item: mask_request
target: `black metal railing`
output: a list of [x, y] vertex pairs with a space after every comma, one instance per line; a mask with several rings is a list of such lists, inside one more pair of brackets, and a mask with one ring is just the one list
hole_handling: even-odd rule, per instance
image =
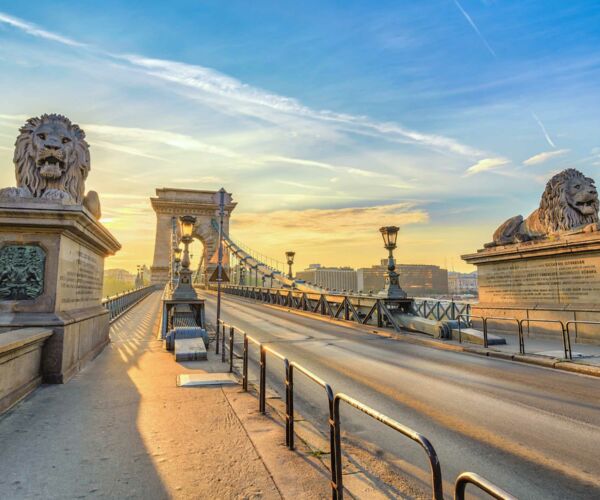
[[424, 298], [414, 298], [414, 310], [419, 316], [439, 321], [446, 320], [457, 320], [459, 315], [468, 315], [471, 311], [471, 303], [465, 302], [458, 302], [451, 300]]
[[524, 355], [526, 354], [525, 344], [524, 325], [528, 327], [531, 323], [544, 324], [555, 324], [560, 326], [560, 332], [563, 345], [564, 359], [572, 360], [572, 354], [570, 326], [579, 324], [600, 325], [600, 322], [572, 320], [565, 322], [560, 320], [536, 318], [527, 318], [519, 319], [512, 317], [492, 317], [461, 314], [458, 317], [458, 324], [459, 342], [462, 342], [462, 329], [461, 319], [464, 319], [467, 326], [472, 326], [472, 319], [481, 320], [483, 332], [483, 346], [488, 349], [488, 321], [505, 321], [516, 322], [519, 345], [519, 354]]
[[456, 480], [454, 498], [456, 500], [465, 500], [466, 487], [468, 484], [472, 484], [492, 497], [498, 500], [516, 500], [516, 498], [477, 474], [470, 472], [464, 472], [459, 475]]
[[372, 324], [380, 327], [389, 326], [399, 331], [400, 328], [390, 311], [385, 299], [372, 295], [332, 293], [325, 293], [317, 291], [305, 291], [287, 288], [272, 288], [227, 284], [223, 284], [221, 290], [226, 293], [274, 305], [330, 317], [330, 318], [351, 321], [361, 324]]
[[156, 285], [149, 285], [147, 286], [122, 292], [110, 297], [108, 297], [102, 300], [102, 305], [110, 312], [110, 322], [114, 321], [125, 312], [131, 308], [144, 298], [157, 289]]
[[[331, 481], [332, 499], [341, 500], [344, 494], [341, 433], [340, 402], [344, 402], [352, 407], [391, 428], [419, 444], [426, 454], [430, 465], [432, 494], [433, 500], [443, 500], [443, 486], [440, 460], [431, 442], [423, 435], [351, 397], [343, 393], [335, 393], [331, 385], [314, 373], [251, 336], [239, 328], [219, 320], [217, 332], [222, 329], [223, 334], [221, 347], [224, 361], [224, 351], [225, 347], [224, 338], [226, 328], [229, 328], [229, 371], [233, 371], [235, 358], [242, 360], [242, 390], [248, 391], [249, 342], [257, 345], [259, 352], [259, 383], [258, 390], [259, 412], [265, 414], [266, 408], [267, 352], [283, 362], [285, 374], [285, 390], [286, 408], [285, 423], [286, 445], [290, 450], [294, 450], [294, 372], [299, 371], [310, 380], [323, 388], [327, 397], [329, 413], [328, 418], [330, 449]], [[459, 476], [456, 483], [457, 494], [463, 494], [467, 482], [473, 483], [496, 498], [510, 500], [514, 498], [483, 478], [473, 473], [464, 473]], [[243, 352], [240, 356], [234, 352], [236, 333], [243, 336]]]

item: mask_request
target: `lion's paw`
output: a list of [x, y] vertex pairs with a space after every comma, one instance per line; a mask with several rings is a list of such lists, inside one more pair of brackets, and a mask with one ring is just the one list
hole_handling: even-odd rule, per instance
[[586, 226], [582, 229], [582, 232], [587, 233], [597, 232], [600, 231], [600, 223], [593, 223]]
[[11, 187], [7, 188], [0, 189], [0, 197], [7, 198], [32, 198], [33, 196], [30, 190], [26, 187]]
[[42, 198], [54, 200], [61, 200], [70, 203], [75, 203], [71, 195], [65, 191], [57, 189], [48, 189], [43, 193]]

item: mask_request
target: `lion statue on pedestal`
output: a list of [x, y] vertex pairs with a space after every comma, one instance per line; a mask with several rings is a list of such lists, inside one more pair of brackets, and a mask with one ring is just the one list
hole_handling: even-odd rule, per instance
[[540, 207], [525, 219], [520, 215], [513, 217], [502, 224], [495, 232], [493, 236], [493, 241], [484, 246], [489, 247], [542, 239], [554, 234], [564, 232], [590, 232], [600, 230], [598, 213], [599, 209], [598, 193], [593, 179], [587, 177], [577, 170], [569, 168], [553, 176], [547, 184], [541, 199]]
[[17, 184], [17, 188], [5, 188], [0, 190], [0, 197], [17, 198], [41, 198], [51, 200], [60, 200], [64, 203], [83, 205], [98, 219], [101, 214], [99, 199], [96, 191], [91, 191], [85, 196], [85, 182], [90, 169], [90, 160], [89, 147], [85, 139], [85, 133], [78, 125], [74, 124], [67, 118], [58, 114], [44, 114], [39, 117], [31, 118], [19, 129], [20, 133], [15, 144], [14, 160]]

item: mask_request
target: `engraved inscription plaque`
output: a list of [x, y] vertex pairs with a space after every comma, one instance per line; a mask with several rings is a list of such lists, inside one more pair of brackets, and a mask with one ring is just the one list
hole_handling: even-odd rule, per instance
[[6, 245], [0, 249], [0, 300], [28, 300], [35, 299], [43, 293], [44, 283], [45, 253], [43, 249], [36, 245]]
[[535, 303], [558, 304], [597, 304], [600, 297], [600, 257], [587, 255], [574, 256], [563, 255], [557, 257], [497, 263], [479, 266], [479, 285], [480, 301], [487, 303], [507, 303], [530, 304]]

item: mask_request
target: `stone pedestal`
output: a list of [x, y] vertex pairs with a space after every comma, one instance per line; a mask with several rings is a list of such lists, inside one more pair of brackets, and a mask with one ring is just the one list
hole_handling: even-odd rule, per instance
[[[566, 235], [558, 238], [500, 246], [480, 250], [476, 253], [462, 256], [463, 260], [478, 267], [479, 303], [473, 306], [472, 314], [487, 317], [496, 316], [520, 319], [524, 318], [569, 321], [600, 321], [600, 232]], [[579, 325], [573, 328], [577, 341], [600, 343], [600, 325]], [[532, 323], [529, 327], [545, 335], [560, 336], [560, 325]], [[493, 326], [516, 334], [516, 321], [506, 321]]]
[[42, 371], [44, 382], [63, 383], [76, 373], [84, 363], [98, 354], [109, 341], [109, 312], [101, 305], [104, 264], [104, 258], [115, 253], [121, 247], [115, 238], [82, 205], [69, 205], [38, 199], [2, 200], [0, 202], [0, 335], [5, 331], [28, 327], [48, 327], [54, 332], [45, 344], [42, 357]]

